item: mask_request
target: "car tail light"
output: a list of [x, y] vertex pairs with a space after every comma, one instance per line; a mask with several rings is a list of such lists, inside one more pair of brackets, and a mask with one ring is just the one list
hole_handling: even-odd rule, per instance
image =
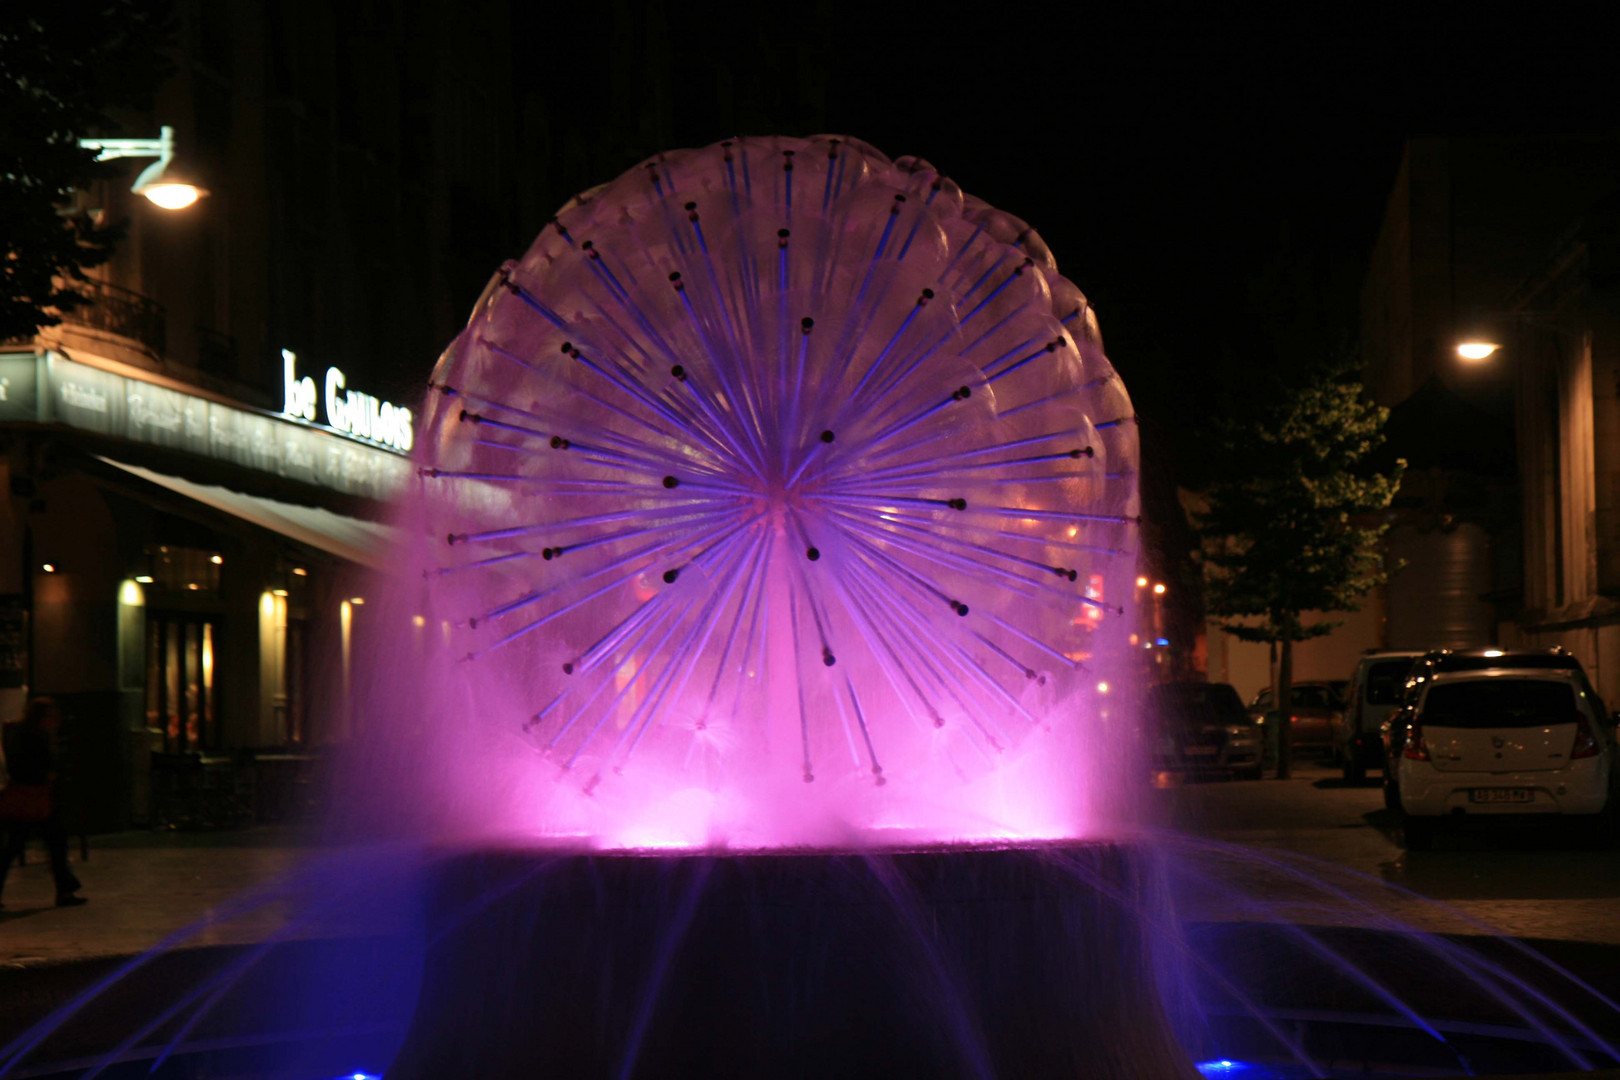
[[1588, 721], [1582, 716], [1576, 720], [1576, 732], [1573, 746], [1569, 756], [1572, 760], [1599, 756], [1601, 748]]
[[1422, 732], [1422, 726], [1415, 719], [1410, 725], [1407, 739], [1402, 753], [1405, 758], [1417, 761], [1430, 761], [1430, 756]]

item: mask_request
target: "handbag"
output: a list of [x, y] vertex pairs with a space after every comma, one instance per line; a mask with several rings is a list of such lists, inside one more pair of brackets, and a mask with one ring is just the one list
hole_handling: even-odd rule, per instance
[[26, 784], [12, 783], [0, 790], [0, 821], [23, 822], [33, 822], [44, 821], [51, 817], [54, 808], [50, 786], [45, 784]]

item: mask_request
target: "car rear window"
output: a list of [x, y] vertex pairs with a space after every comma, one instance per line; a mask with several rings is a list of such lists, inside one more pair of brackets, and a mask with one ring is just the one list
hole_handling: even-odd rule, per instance
[[1407, 675], [1413, 665], [1410, 659], [1376, 662], [1369, 667], [1366, 684], [1365, 703], [1377, 705], [1394, 705], [1400, 703]]
[[1575, 722], [1576, 700], [1571, 687], [1563, 682], [1529, 679], [1497, 678], [1436, 685], [1431, 688], [1424, 702], [1419, 719], [1426, 726], [1476, 729], [1532, 727]]
[[1341, 703], [1341, 696], [1333, 691], [1330, 686], [1312, 685], [1293, 687], [1290, 699], [1292, 706], [1306, 708], [1337, 708]]

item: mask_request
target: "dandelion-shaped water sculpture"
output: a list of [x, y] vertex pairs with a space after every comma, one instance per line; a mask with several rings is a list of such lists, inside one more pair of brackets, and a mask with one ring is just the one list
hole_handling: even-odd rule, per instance
[[922, 159], [890, 160], [857, 139], [741, 138], [657, 157], [567, 204], [521, 260], [502, 266], [433, 376], [420, 471], [438, 562], [427, 572], [464, 662], [521, 696], [523, 732], [587, 791], [652, 759], [680, 769], [781, 769], [806, 782], [900, 781], [931, 760], [964, 774], [998, 757], [1062, 705], [1113, 626], [1134, 575], [1137, 439], [1128, 397], [1104, 356], [1094, 314], [1026, 224], [969, 197]]

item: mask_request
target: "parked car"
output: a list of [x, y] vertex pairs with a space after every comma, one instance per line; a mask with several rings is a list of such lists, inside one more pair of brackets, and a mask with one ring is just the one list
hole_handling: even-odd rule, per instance
[[1414, 661], [1425, 654], [1415, 651], [1368, 650], [1359, 661], [1350, 681], [1343, 722], [1334, 727], [1333, 754], [1341, 763], [1345, 780], [1358, 783], [1364, 780], [1368, 768], [1382, 768], [1384, 763], [1381, 734], [1383, 722], [1401, 707], [1405, 685]]
[[1386, 808], [1401, 810], [1398, 772], [1395, 767], [1404, 750], [1407, 737], [1424, 688], [1439, 674], [1499, 670], [1554, 670], [1571, 672], [1602, 713], [1606, 710], [1589, 682], [1579, 659], [1561, 647], [1537, 650], [1505, 650], [1496, 648], [1465, 650], [1430, 650], [1414, 660], [1408, 671], [1401, 707], [1386, 719], [1380, 729], [1384, 766], [1383, 794]]
[[1614, 745], [1602, 707], [1579, 668], [1545, 666], [1447, 670], [1441, 663], [1421, 687], [1393, 770], [1401, 809], [1405, 812], [1405, 845], [1420, 851], [1432, 846], [1437, 825], [1449, 817], [1501, 819], [1508, 814], [1559, 814], [1589, 822], [1606, 834], [1611, 833]]
[[1263, 743], [1258, 725], [1247, 715], [1240, 696], [1230, 684], [1181, 681], [1153, 686], [1146, 695], [1147, 729], [1154, 739], [1153, 760], [1159, 769], [1198, 771], [1220, 771], [1255, 779], [1261, 776]]
[[[1348, 683], [1342, 680], [1296, 681], [1291, 687], [1289, 715], [1292, 747], [1297, 750], [1320, 752], [1326, 754], [1332, 751], [1334, 727], [1342, 722], [1345, 694]], [[1249, 707], [1249, 714], [1259, 722], [1268, 723], [1267, 717], [1276, 713], [1274, 691], [1268, 687], [1259, 692]], [[1276, 733], [1267, 733], [1268, 747], [1274, 753], [1276, 746]]]

